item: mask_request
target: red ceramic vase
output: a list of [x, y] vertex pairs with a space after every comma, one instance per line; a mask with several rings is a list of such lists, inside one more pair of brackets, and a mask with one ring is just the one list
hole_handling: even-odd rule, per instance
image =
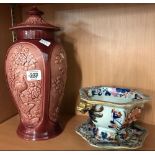
[[61, 100], [63, 96], [66, 79], [66, 71], [67, 71], [65, 50], [64, 52], [62, 46], [55, 42], [54, 37], [54, 32], [60, 29], [55, 26], [49, 24], [44, 21], [41, 16], [43, 12], [34, 7], [28, 12], [29, 16], [26, 21], [12, 28], [17, 34], [17, 40], [8, 50], [5, 67], [8, 84], [16, 106], [18, 110], [20, 118], [20, 123], [17, 130], [17, 134], [21, 137], [28, 140], [35, 140], [48, 139], [53, 137], [57, 135], [61, 132], [61, 128], [58, 121], [58, 116]]

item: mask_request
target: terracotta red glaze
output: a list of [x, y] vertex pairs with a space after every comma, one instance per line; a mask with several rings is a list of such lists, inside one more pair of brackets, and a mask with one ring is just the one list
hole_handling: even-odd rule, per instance
[[[29, 12], [29, 17], [26, 21], [10, 29], [16, 31], [17, 35], [17, 40], [8, 50], [5, 67], [7, 79], [10, 91], [13, 97], [14, 101], [19, 113], [20, 119], [20, 123], [17, 130], [17, 134], [21, 137], [28, 140], [35, 140], [48, 139], [54, 137], [59, 134], [62, 130], [59, 124], [58, 117], [60, 106], [61, 100], [63, 96], [65, 86], [67, 69], [65, 52], [60, 44], [56, 43], [54, 40], [54, 36], [53, 32], [59, 30], [59, 28], [55, 26], [49, 24], [44, 21], [41, 16], [44, 13], [35, 7], [33, 7]], [[27, 75], [28, 71], [33, 71], [38, 69], [41, 73], [41, 79], [35, 79], [29, 80]], [[41, 39], [51, 45], [40, 43]]]

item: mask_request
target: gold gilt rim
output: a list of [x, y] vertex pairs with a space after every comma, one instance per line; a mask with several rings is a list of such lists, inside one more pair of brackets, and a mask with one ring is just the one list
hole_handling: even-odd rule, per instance
[[107, 102], [105, 101], [91, 100], [83, 98], [82, 99], [81, 97], [80, 102], [85, 102], [92, 105], [96, 105], [96, 104], [100, 105], [104, 105], [112, 107], [127, 108], [127, 109], [130, 108], [134, 107], [138, 105], [141, 105], [151, 100], [148, 98], [147, 100], [147, 98], [142, 100], [129, 102], [127, 103], [121, 103]]

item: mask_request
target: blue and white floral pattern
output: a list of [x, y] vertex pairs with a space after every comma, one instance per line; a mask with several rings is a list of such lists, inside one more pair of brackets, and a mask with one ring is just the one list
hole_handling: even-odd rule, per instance
[[111, 99], [114, 97], [118, 99], [121, 98], [127, 98], [131, 100], [129, 101], [136, 100], [134, 99], [138, 100], [142, 99], [142, 96], [140, 94], [133, 90], [131, 90], [127, 88], [121, 88], [105, 87], [96, 87], [88, 89], [87, 93], [88, 97], [91, 97], [91, 99], [102, 100], [102, 99], [107, 97], [111, 97]]

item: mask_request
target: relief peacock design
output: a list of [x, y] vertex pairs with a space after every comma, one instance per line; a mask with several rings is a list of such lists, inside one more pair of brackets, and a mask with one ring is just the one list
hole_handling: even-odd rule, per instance
[[32, 51], [35, 50], [31, 46], [27, 45], [26, 47], [23, 43], [17, 43], [17, 45], [16, 46], [11, 48], [9, 53], [7, 57], [6, 66], [6, 68], [7, 72], [6, 72], [10, 89], [15, 99], [17, 106], [18, 104], [18, 109], [21, 116], [21, 121], [28, 126], [35, 126], [40, 120], [41, 113], [42, 109], [41, 107], [42, 97], [41, 86], [42, 88], [42, 81], [28, 81], [26, 76], [26, 72], [29, 70], [33, 70], [37, 68], [39, 69], [39, 65], [37, 60], [35, 59]]

